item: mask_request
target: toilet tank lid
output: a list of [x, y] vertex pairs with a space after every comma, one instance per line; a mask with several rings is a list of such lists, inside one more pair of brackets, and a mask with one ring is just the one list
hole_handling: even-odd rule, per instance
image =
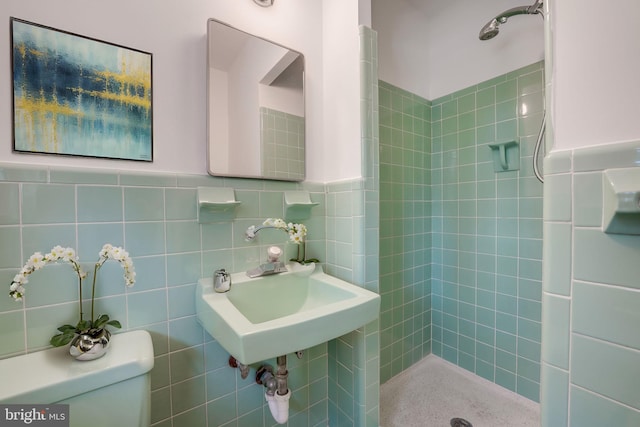
[[68, 346], [54, 348], [0, 360], [0, 403], [27, 403], [40, 404], [53, 403], [144, 374], [150, 371], [155, 363], [151, 338], [147, 331], [131, 331], [112, 335], [110, 349], [104, 357], [90, 361], [77, 361], [68, 354]]

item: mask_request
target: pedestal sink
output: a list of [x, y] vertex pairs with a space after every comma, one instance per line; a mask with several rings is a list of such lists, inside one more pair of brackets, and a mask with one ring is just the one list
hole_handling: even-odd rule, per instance
[[200, 279], [196, 291], [196, 310], [198, 319], [210, 335], [241, 363], [250, 364], [311, 347], [345, 334], [379, 317], [380, 297], [375, 293], [324, 273], [319, 265], [310, 276], [288, 272], [250, 279], [244, 272], [231, 275], [232, 284], [230, 291], [223, 293], [214, 293], [212, 278]]

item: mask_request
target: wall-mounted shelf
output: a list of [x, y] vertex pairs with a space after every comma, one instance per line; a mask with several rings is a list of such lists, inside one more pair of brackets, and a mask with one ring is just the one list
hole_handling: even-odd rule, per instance
[[285, 211], [285, 219], [289, 221], [308, 219], [311, 215], [311, 208], [318, 205], [318, 203], [311, 202], [309, 191], [284, 191]]
[[203, 187], [198, 187], [197, 191], [198, 205], [198, 223], [208, 223], [232, 220], [235, 216], [236, 209], [241, 203], [235, 199], [235, 194], [233, 188]]
[[634, 168], [612, 169], [603, 171], [603, 228], [606, 233], [619, 234], [640, 235], [640, 168], [636, 167]]
[[520, 158], [519, 153], [519, 144], [514, 140], [510, 140], [512, 141], [498, 142], [489, 145], [492, 151], [495, 172], [499, 172], [514, 171], [519, 169]]

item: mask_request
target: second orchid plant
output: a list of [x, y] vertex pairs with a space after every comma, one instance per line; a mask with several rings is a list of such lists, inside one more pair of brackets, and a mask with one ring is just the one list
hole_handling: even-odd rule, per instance
[[120, 247], [116, 247], [106, 243], [99, 253], [99, 258], [94, 267], [94, 274], [92, 280], [91, 313], [90, 319], [84, 319], [82, 300], [82, 281], [88, 275], [81, 268], [77, 254], [73, 248], [64, 248], [60, 246], [53, 247], [49, 253], [45, 254], [35, 252], [12, 281], [9, 294], [17, 301], [21, 301], [25, 293], [25, 286], [28, 282], [29, 275], [51, 263], [68, 262], [78, 276], [79, 296], [79, 322], [75, 325], [64, 325], [57, 328], [60, 333], [53, 336], [49, 342], [54, 346], [61, 346], [69, 343], [77, 333], [94, 329], [99, 329], [108, 325], [117, 328], [121, 328], [120, 322], [116, 320], [110, 320], [109, 316], [105, 314], [95, 317], [94, 310], [96, 279], [98, 271], [107, 260], [114, 260], [119, 262], [124, 270], [125, 286], [130, 287], [134, 285], [136, 275], [132, 261], [127, 252]]

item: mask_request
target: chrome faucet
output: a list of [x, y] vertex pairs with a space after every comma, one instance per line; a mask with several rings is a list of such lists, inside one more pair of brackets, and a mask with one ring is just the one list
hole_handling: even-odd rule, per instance
[[279, 260], [280, 256], [282, 255], [282, 251], [279, 247], [275, 246], [270, 246], [267, 251], [267, 262], [247, 271], [247, 277], [254, 278], [274, 274], [280, 273], [288, 271], [285, 263]]
[[253, 226], [248, 227], [245, 233], [245, 240], [247, 241], [251, 241], [255, 239], [256, 235], [260, 230], [265, 229], [271, 228], [274, 229], [278, 227], [267, 225], [255, 226], [251, 225]]
[[214, 272], [213, 283], [214, 291], [220, 293], [226, 292], [230, 290], [231, 284], [231, 279], [230, 274], [225, 271], [225, 269], [219, 269]]

